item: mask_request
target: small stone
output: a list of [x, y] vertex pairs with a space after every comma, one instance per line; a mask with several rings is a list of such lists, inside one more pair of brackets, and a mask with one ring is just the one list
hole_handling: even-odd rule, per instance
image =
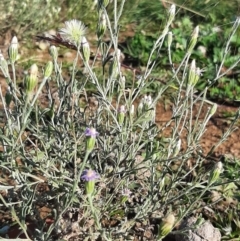
[[219, 230], [212, 225], [210, 221], [205, 221], [197, 227], [195, 224], [197, 222], [197, 218], [193, 217], [190, 217], [183, 221], [179, 228], [179, 231], [184, 231], [181, 233], [176, 235], [176, 241], [204, 241], [208, 240], [215, 241], [221, 241], [221, 234]]

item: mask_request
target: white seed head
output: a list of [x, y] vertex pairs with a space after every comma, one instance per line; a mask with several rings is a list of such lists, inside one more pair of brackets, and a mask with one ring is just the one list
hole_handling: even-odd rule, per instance
[[59, 32], [61, 36], [64, 40], [68, 41], [76, 45], [78, 47], [81, 42], [82, 38], [86, 33], [86, 27], [82, 22], [75, 19], [74, 20], [66, 21], [65, 23], [65, 27], [60, 29]]

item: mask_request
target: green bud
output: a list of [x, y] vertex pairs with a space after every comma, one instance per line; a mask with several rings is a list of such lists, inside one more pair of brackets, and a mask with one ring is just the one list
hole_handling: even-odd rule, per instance
[[217, 162], [214, 167], [210, 174], [209, 181], [208, 183], [210, 184], [208, 185], [212, 184], [217, 181], [220, 175], [223, 170], [223, 166], [222, 162]]
[[172, 4], [169, 10], [169, 15], [167, 23], [167, 26], [170, 26], [174, 19], [175, 18], [176, 6], [174, 3], [173, 6]]
[[48, 61], [45, 67], [44, 73], [44, 77], [47, 78], [49, 78], [51, 76], [53, 69], [53, 65], [52, 61]]
[[125, 90], [126, 77], [123, 75], [122, 78], [119, 78], [119, 84], [120, 94], [124, 94]]
[[17, 60], [18, 56], [18, 41], [16, 36], [15, 35], [12, 39], [11, 43], [9, 47], [8, 52], [10, 63], [14, 63]]
[[202, 74], [201, 70], [198, 66], [196, 69], [195, 75], [196, 74], [195, 80], [193, 84], [194, 84], [194, 87], [196, 85], [199, 79]]
[[36, 64], [33, 64], [30, 69], [29, 74], [30, 75], [27, 75], [25, 80], [26, 92], [28, 93], [32, 93], [36, 86], [38, 82], [38, 77], [37, 79], [38, 72], [38, 68]]
[[102, 38], [105, 32], [107, 27], [105, 14], [103, 13], [102, 12], [101, 17], [98, 24], [97, 29], [97, 35], [99, 39]]
[[188, 86], [195, 86], [197, 83], [200, 77], [201, 73], [201, 72], [200, 68], [196, 68], [196, 64], [195, 59], [194, 59], [191, 64], [189, 71], [188, 78]]
[[163, 219], [158, 229], [158, 240], [161, 240], [169, 234], [173, 228], [175, 220], [175, 218], [173, 214], [169, 214], [166, 218]]
[[192, 38], [191, 38], [187, 51], [189, 55], [193, 50], [197, 42], [197, 40], [199, 33], [199, 26], [197, 26], [194, 30], [192, 36]]
[[121, 51], [118, 49], [114, 56], [109, 68], [109, 75], [111, 79], [113, 79], [117, 78], [118, 74], [118, 62], [120, 66], [120, 59]]
[[89, 61], [90, 57], [90, 49], [89, 44], [85, 37], [83, 35], [81, 42], [82, 47], [81, 49], [84, 61], [87, 62]]
[[210, 111], [210, 115], [212, 116], [216, 113], [218, 105], [215, 103], [214, 103], [211, 108]]
[[8, 78], [9, 77], [9, 73], [8, 64], [7, 62], [4, 58], [1, 52], [0, 53], [0, 67], [5, 78]]
[[192, 86], [195, 81], [195, 77], [196, 65], [195, 59], [193, 59], [189, 70], [188, 79], [188, 86]]
[[118, 111], [118, 117], [117, 115], [119, 125], [122, 125], [124, 121], [126, 110], [124, 105], [121, 105]]
[[87, 141], [86, 146], [87, 151], [90, 152], [93, 150], [95, 145], [96, 139], [92, 137], [87, 137]]
[[54, 45], [50, 46], [49, 51], [50, 54], [54, 61], [57, 61], [58, 55], [58, 51], [56, 47], [57, 46], [52, 46]]
[[86, 194], [91, 195], [93, 194], [95, 186], [95, 180], [92, 180], [85, 183]]

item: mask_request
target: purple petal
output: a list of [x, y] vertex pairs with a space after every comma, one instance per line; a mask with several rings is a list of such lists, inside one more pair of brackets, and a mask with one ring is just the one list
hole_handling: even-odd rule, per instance
[[96, 130], [95, 128], [86, 128], [85, 135], [87, 136], [94, 137], [94, 138], [99, 134]]
[[84, 181], [92, 181], [98, 179], [100, 177], [99, 174], [98, 174], [93, 170], [89, 169], [91, 170], [84, 170], [81, 176], [81, 179]]

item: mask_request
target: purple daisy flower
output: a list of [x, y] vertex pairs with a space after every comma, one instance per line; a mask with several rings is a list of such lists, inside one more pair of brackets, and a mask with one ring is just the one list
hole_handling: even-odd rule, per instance
[[83, 181], [87, 181], [87, 182], [96, 180], [97, 179], [100, 177], [99, 174], [98, 174], [93, 170], [89, 169], [91, 170], [84, 170], [81, 176], [81, 178]]
[[122, 190], [122, 195], [129, 198], [131, 196], [132, 192], [127, 188], [126, 188]]
[[87, 137], [91, 137], [96, 138], [96, 136], [100, 133], [97, 132], [95, 128], [91, 127], [92, 128], [86, 128], [85, 134]]
[[88, 169], [90, 170], [84, 170], [81, 176], [81, 179], [86, 182], [85, 185], [87, 195], [92, 195], [94, 193], [95, 185], [95, 180], [99, 178], [100, 177], [99, 174], [97, 174], [94, 170]]
[[118, 110], [118, 113], [126, 113], [126, 109], [124, 105], [121, 105]]

